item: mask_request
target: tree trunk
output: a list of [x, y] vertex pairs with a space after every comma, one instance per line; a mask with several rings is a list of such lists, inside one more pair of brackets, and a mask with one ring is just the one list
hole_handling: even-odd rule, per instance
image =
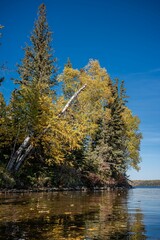
[[77, 97], [80, 93], [82, 91], [86, 88], [87, 85], [86, 84], [80, 88], [70, 99], [65, 106], [58, 116], [61, 117], [59, 116], [63, 115], [72, 103], [74, 100], [74, 99], [78, 98]]
[[21, 145], [15, 153], [13, 154], [12, 155], [7, 165], [6, 169], [9, 171], [11, 171], [14, 167], [15, 164], [17, 160], [21, 155], [23, 151], [27, 148], [30, 142], [30, 138], [32, 137], [28, 136], [27, 136]]
[[[33, 151], [33, 146], [31, 142], [30, 144], [31, 136], [27, 136], [24, 140], [23, 142], [15, 153], [13, 154], [12, 155], [7, 165], [6, 169], [11, 172], [17, 172], [26, 159], [31, 153], [32, 149]], [[63, 115], [80, 93], [81, 92], [85, 89], [87, 85], [86, 84], [80, 88], [70, 99], [62, 110], [59, 114], [58, 117], [60, 117]], [[37, 138], [37, 140], [43, 135], [50, 129], [51, 125], [49, 124], [44, 130]]]
[[26, 150], [25, 148], [25, 151], [20, 158], [17, 159], [16, 164], [14, 170], [16, 173], [18, 171], [21, 165], [22, 165], [26, 158], [27, 157], [31, 154], [33, 147], [34, 146], [30, 144]]

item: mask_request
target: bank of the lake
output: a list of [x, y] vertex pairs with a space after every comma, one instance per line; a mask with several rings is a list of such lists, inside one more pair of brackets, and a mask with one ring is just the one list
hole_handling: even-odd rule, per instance
[[25, 189], [11, 188], [4, 188], [0, 189], [0, 193], [34, 193], [57, 192], [86, 192], [103, 191], [112, 191], [123, 190], [127, 190], [133, 187], [129, 183], [128, 185], [122, 186], [117, 186], [117, 185], [98, 187], [99, 186], [95, 187], [89, 188], [85, 186], [81, 187], [73, 187], [75, 188], [69, 187], [62, 187], [56, 188], [58, 187], [46, 188], [29, 188]]

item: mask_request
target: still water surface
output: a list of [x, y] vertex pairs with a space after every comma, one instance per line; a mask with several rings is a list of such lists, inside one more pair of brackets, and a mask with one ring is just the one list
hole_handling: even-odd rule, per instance
[[91, 240], [124, 239], [138, 240], [149, 239], [156, 240], [160, 239], [160, 188], [137, 188], [126, 191], [83, 192], [58, 192], [46, 193], [0, 194], [0, 240], [62, 240], [66, 239], [71, 240]]

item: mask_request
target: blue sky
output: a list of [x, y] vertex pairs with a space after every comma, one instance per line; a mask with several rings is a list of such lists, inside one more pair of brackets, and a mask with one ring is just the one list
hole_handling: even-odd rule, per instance
[[[143, 140], [141, 146], [141, 156], [142, 158], [141, 169], [138, 173], [132, 170], [129, 173], [131, 179], [160, 179], [160, 13], [160, 0], [154, 0], [66, 0], [43, 0], [47, 8], [47, 17], [50, 28], [53, 32], [53, 47], [55, 51], [55, 55], [58, 59], [58, 65], [60, 73], [69, 56], [71, 60], [74, 68], [80, 68], [85, 66], [90, 58], [94, 59], [98, 59], [102, 67], [105, 67], [112, 78], [118, 78], [125, 81], [127, 92], [130, 97], [129, 102], [129, 106], [132, 110], [134, 114], [139, 116], [141, 120], [141, 130], [143, 134]], [[6, 79], [1, 89], [8, 101], [10, 94], [14, 87], [10, 79], [16, 76], [16, 63], [20, 63], [20, 59], [24, 56], [23, 48], [26, 42], [29, 43], [29, 37], [33, 28], [33, 24], [37, 16], [37, 8], [43, 2], [39, 0], [1, 0], [0, 5], [0, 24], [6, 26], [3, 30], [3, 38], [1, 39], [0, 56], [0, 64], [5, 63], [8, 69], [0, 70]]]

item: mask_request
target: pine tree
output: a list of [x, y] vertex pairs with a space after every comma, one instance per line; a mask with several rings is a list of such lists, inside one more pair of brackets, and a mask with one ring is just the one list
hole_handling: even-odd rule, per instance
[[72, 68], [72, 64], [70, 58], [67, 59], [67, 64], [66, 62], [65, 67], [67, 67]]
[[35, 23], [34, 29], [32, 34], [30, 38], [31, 42], [31, 46], [26, 46], [24, 50], [25, 52], [25, 56], [23, 60], [21, 65], [19, 65], [18, 73], [20, 74], [20, 81], [16, 82], [22, 85], [28, 85], [33, 84], [33, 82], [36, 84], [41, 84], [41, 94], [47, 92], [51, 87], [55, 85], [56, 81], [55, 77], [53, 77], [53, 74], [55, 74], [57, 69], [56, 70], [55, 64], [56, 60], [57, 59], [52, 57], [51, 40], [51, 33], [49, 30], [49, 28], [46, 17], [46, 8], [44, 4], [41, 4], [39, 8], [38, 17], [37, 21]]
[[21, 119], [23, 122], [23, 126], [26, 124], [27, 126], [23, 127], [27, 131], [32, 135], [36, 135], [40, 129], [38, 129], [38, 125], [41, 125], [40, 121], [42, 116], [42, 111], [47, 108], [47, 100], [45, 104], [45, 99], [50, 98], [51, 103], [55, 98], [55, 94], [52, 87], [54, 87], [56, 80], [55, 76], [56, 70], [55, 63], [56, 59], [53, 59], [52, 55], [51, 46], [51, 33], [49, 29], [46, 17], [46, 8], [44, 4], [41, 4], [39, 8], [38, 17], [37, 21], [35, 22], [35, 26], [32, 34], [30, 38], [31, 42], [31, 46], [27, 46], [25, 49], [25, 56], [23, 60], [21, 65], [19, 65], [18, 72], [20, 75], [20, 80], [15, 81], [20, 85], [20, 89], [17, 92], [17, 101], [21, 102], [22, 109], [21, 112]]
[[116, 82], [110, 85], [112, 90], [112, 94], [111, 98], [108, 102], [106, 109], [110, 114], [110, 118], [106, 122], [104, 118], [103, 123], [101, 126], [101, 134], [100, 139], [98, 142], [98, 147], [100, 151], [99, 154], [103, 153], [104, 145], [107, 150], [105, 154], [106, 161], [110, 166], [110, 172], [111, 176], [118, 180], [120, 178], [126, 175], [126, 171], [130, 166], [138, 170], [139, 168], [140, 157], [139, 154], [140, 141], [142, 137], [141, 133], [139, 131], [139, 121], [138, 117], [134, 117], [131, 112], [126, 105], [128, 96], [126, 94], [126, 90], [124, 86], [124, 81], [121, 82], [120, 86], [117, 79]]
[[112, 170], [112, 176], [117, 177], [119, 173], [124, 173], [125, 171], [125, 147], [126, 149], [125, 143], [124, 124], [121, 116], [124, 110], [124, 103], [119, 96], [118, 85], [118, 80], [116, 80], [116, 82], [113, 86], [113, 99], [114, 99], [112, 103], [107, 106], [110, 110], [111, 118], [109, 122], [108, 123], [108, 127], [110, 132], [110, 136], [108, 142], [108, 143], [112, 150], [111, 151], [110, 161]]
[[114, 84], [110, 79], [109, 85], [111, 92], [110, 98], [106, 99], [106, 103], [103, 106], [103, 112], [100, 118], [98, 126], [98, 130], [95, 137], [92, 141], [92, 146], [91, 150], [87, 154], [87, 158], [92, 159], [93, 162], [97, 162], [98, 171], [101, 171], [101, 174], [105, 180], [110, 179], [108, 178], [112, 177], [117, 180], [120, 174], [124, 174], [126, 169], [125, 162], [125, 142], [124, 125], [123, 120], [121, 115], [124, 109], [125, 99], [125, 95], [122, 90], [123, 86], [121, 86], [121, 99], [119, 95], [118, 84], [118, 79]]
[[35, 144], [36, 148], [34, 152], [37, 158], [43, 158], [42, 155], [44, 154], [43, 145], [44, 140], [43, 137], [40, 137], [38, 142], [34, 143], [36, 138], [40, 135], [49, 123], [50, 119], [54, 119], [56, 113], [54, 113], [55, 109], [53, 102], [55, 101], [56, 97], [53, 87], [55, 86], [56, 82], [56, 70], [55, 63], [56, 59], [52, 57], [51, 40], [51, 33], [49, 29], [46, 17], [46, 8], [44, 4], [41, 4], [39, 8], [37, 21], [35, 22], [35, 26], [32, 34], [30, 38], [31, 42], [31, 46], [26, 46], [24, 50], [25, 51], [25, 55], [22, 61], [22, 64], [18, 66], [18, 72], [20, 76], [20, 79], [14, 81], [19, 85], [19, 89], [13, 92], [11, 100], [10, 107], [12, 114], [12, 120], [16, 130], [15, 136], [15, 140], [18, 137], [16, 148], [20, 145], [27, 136], [32, 136], [32, 143]]

